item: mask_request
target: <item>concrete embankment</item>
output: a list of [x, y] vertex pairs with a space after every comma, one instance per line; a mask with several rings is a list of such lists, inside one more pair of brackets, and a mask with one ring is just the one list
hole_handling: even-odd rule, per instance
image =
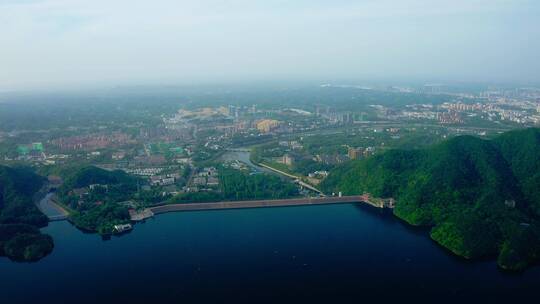
[[159, 206], [148, 208], [155, 214], [170, 212], [185, 211], [210, 210], [229, 209], [250, 208], [277, 207], [310, 205], [334, 204], [355, 203], [363, 202], [363, 196], [346, 196], [344, 197], [332, 197], [310, 198], [287, 199], [275, 200], [259, 200], [243, 201], [221, 202], [195, 203], [175, 204]]
[[57, 196], [53, 193], [48, 193], [36, 204], [39, 209], [48, 217], [50, 221], [55, 221], [67, 219], [69, 212], [64, 208], [57, 203]]

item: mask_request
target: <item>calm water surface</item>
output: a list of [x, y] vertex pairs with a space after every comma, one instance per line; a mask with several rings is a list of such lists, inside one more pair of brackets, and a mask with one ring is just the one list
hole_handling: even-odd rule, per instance
[[499, 271], [493, 261], [467, 262], [448, 254], [429, 239], [426, 232], [409, 228], [389, 215], [364, 206], [346, 205], [335, 205], [175, 213], [160, 215], [144, 223], [136, 225], [131, 233], [105, 241], [95, 234], [84, 234], [66, 222], [55, 222], [43, 230], [54, 237], [55, 248], [52, 254], [37, 263], [14, 263], [5, 258], [0, 258], [0, 292], [3, 303], [150, 303], [297, 302], [304, 301], [329, 303], [386, 301], [445, 302], [460, 300], [477, 300], [506, 303], [540, 297], [540, 267], [535, 267], [520, 275], [508, 275]]

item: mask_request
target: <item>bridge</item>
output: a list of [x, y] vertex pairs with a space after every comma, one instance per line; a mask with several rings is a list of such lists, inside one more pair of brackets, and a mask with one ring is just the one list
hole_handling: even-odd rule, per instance
[[164, 205], [148, 208], [154, 214], [158, 214], [170, 212], [189, 211], [219, 210], [224, 209], [260, 208], [267, 207], [280, 207], [293, 206], [316, 205], [335, 204], [358, 203], [364, 203], [377, 208], [393, 208], [393, 204], [388, 203], [388, 200], [378, 199], [374, 199], [369, 196], [369, 194], [363, 194], [365, 195], [334, 197], [320, 197], [298, 198], [288, 199], [266, 200], [233, 201], [198, 203], [189, 203]]
[[229, 148], [225, 150], [228, 150], [226, 151], [235, 152], [251, 152], [251, 149], [247, 148]]
[[49, 215], [51, 216], [47, 216], [49, 221], [49, 222], [56, 221], [60, 221], [67, 220], [68, 216], [66, 215]]

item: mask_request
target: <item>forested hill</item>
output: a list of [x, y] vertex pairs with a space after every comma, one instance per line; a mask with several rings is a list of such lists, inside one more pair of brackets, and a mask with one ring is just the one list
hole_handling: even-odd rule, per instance
[[467, 258], [498, 255], [498, 264], [505, 269], [522, 269], [540, 257], [540, 129], [526, 129], [508, 132], [492, 140], [485, 140], [470, 136], [456, 137], [426, 149], [409, 151], [391, 150], [368, 159], [348, 163], [332, 171], [322, 185], [327, 192], [341, 191], [345, 194], [357, 194], [368, 192], [377, 197], [393, 197], [398, 201], [393, 214], [413, 225], [432, 226], [431, 236], [435, 241], [457, 254]]
[[109, 171], [93, 166], [87, 166], [72, 170], [72, 174], [68, 174], [63, 185], [63, 188], [70, 189], [84, 187], [88, 186], [92, 184], [131, 184], [136, 183], [136, 179], [123, 171], [117, 170], [113, 171]]
[[[111, 234], [116, 224], [124, 224], [129, 222], [129, 216], [127, 207], [118, 203], [124, 201], [132, 199], [137, 189], [137, 179], [120, 170], [110, 171], [93, 166], [84, 166], [79, 168], [74, 168], [70, 173], [66, 175], [63, 185], [59, 188], [57, 193], [60, 201], [72, 209], [69, 220], [77, 227], [86, 231], [93, 232], [97, 232], [101, 234]], [[78, 188], [84, 188], [86, 193], [83, 198], [72, 192]], [[93, 189], [88, 188], [92, 185], [101, 185]]]
[[540, 129], [527, 129], [527, 130], [507, 132], [494, 140], [510, 166], [514, 175], [517, 179], [524, 198], [536, 215], [540, 216]]
[[53, 248], [53, 243], [50, 236], [41, 234], [38, 228], [47, 225], [48, 219], [37, 208], [32, 201], [32, 197], [40, 188], [43, 183], [44, 179], [26, 168], [13, 168], [0, 166], [0, 255], [4, 255], [16, 260], [36, 260], [41, 258], [48, 254]]

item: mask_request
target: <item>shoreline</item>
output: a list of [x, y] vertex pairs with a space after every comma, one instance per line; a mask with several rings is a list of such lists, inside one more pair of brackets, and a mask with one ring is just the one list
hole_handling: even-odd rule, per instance
[[40, 211], [41, 213], [45, 215], [48, 219], [50, 221], [66, 220], [70, 213], [67, 208], [63, 206], [57, 201], [56, 194], [52, 192], [48, 192], [43, 195], [36, 196], [35, 199], [39, 199], [34, 202], [36, 206]]

